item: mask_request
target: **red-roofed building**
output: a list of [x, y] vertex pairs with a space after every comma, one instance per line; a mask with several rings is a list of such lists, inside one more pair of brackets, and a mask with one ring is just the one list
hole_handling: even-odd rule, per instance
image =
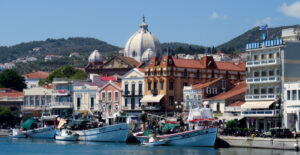
[[24, 74], [23, 77], [25, 78], [25, 82], [27, 86], [27, 88], [31, 88], [39, 86], [39, 81], [48, 77], [49, 75], [49, 73], [47, 72], [40, 71], [36, 72], [33, 72], [28, 74]]
[[[211, 108], [216, 116], [218, 116], [222, 119], [226, 119], [225, 117], [229, 117], [231, 119], [236, 116], [237, 118], [235, 119], [241, 119], [241, 107], [240, 107], [245, 101], [245, 94], [247, 90], [247, 85], [245, 81], [241, 81], [243, 82], [236, 83], [233, 88], [229, 89], [229, 90], [215, 96], [208, 98], [204, 99], [203, 102], [204, 106], [207, 107]], [[220, 117], [223, 115], [224, 117]]]
[[19, 115], [21, 111], [21, 105], [22, 105], [24, 100], [23, 93], [23, 92], [18, 91], [8, 88], [0, 88], [0, 107], [9, 108], [10, 108], [16, 117], [19, 117]]
[[120, 113], [121, 109], [121, 93], [122, 89], [121, 87], [122, 83], [110, 81], [100, 88], [99, 95], [99, 104], [99, 110], [103, 113], [103, 117], [106, 118], [113, 118], [115, 115]]
[[[233, 83], [245, 80], [246, 72], [246, 68], [231, 62], [215, 62], [212, 56], [204, 56], [201, 60], [189, 59], [181, 59], [175, 58], [171, 56], [165, 56], [160, 59], [156, 57], [152, 57], [148, 62], [145, 68], [145, 95], [143, 99], [142, 99], [146, 106], [150, 105], [155, 107], [161, 111], [165, 111], [166, 110], [171, 112], [176, 111], [182, 111], [180, 104], [183, 100], [183, 86], [189, 86], [195, 84], [209, 82], [221, 78], [228, 79]], [[155, 98], [155, 100], [151, 99]]]

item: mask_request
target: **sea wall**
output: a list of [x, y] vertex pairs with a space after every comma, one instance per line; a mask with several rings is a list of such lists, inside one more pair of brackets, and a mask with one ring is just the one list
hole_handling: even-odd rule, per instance
[[255, 138], [247, 137], [242, 137], [224, 136], [218, 136], [218, 138], [216, 142], [216, 147], [238, 147], [257, 148], [277, 149], [288, 150], [295, 150], [299, 149], [300, 143], [300, 139], [281, 139], [265, 138], [253, 137]]
[[9, 135], [9, 130], [7, 129], [0, 129], [0, 137], [5, 137]]

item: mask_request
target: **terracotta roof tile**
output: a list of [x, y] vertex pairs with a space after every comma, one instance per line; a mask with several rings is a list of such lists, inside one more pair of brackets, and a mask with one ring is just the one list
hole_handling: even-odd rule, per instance
[[237, 101], [233, 103], [227, 106], [231, 107], [239, 107], [245, 103], [244, 101]]
[[122, 88], [122, 83], [121, 82], [117, 82], [113, 84], [117, 85], [119, 88]]
[[202, 89], [211, 85], [222, 79], [223, 78], [219, 78], [215, 79], [209, 82], [196, 84], [191, 86], [193, 87], [192, 88], [196, 90]]
[[174, 63], [176, 67], [189, 68], [205, 68], [201, 62], [200, 60], [189, 59], [185, 59], [173, 58]]
[[145, 73], [145, 68], [137, 68], [140, 72]]
[[34, 72], [27, 74], [23, 75], [25, 78], [30, 79], [44, 79], [48, 77], [49, 75], [49, 73], [47, 72], [37, 71], [39, 72]]
[[0, 97], [22, 97], [23, 96], [23, 92], [14, 90], [9, 88], [0, 88]]
[[122, 58], [129, 63], [136, 67], [139, 66], [140, 63], [133, 58], [129, 57], [127, 57], [123, 56]]
[[217, 95], [213, 97], [207, 99], [216, 100], [224, 100], [240, 94], [243, 93], [245, 93], [247, 89], [247, 85], [245, 81], [241, 81], [243, 82], [236, 83], [235, 87], [224, 93]]
[[216, 62], [217, 67], [219, 70], [223, 70], [238, 71], [246, 71], [246, 68], [241, 67], [242, 65], [241, 66], [237, 65], [233, 64], [235, 63], [229, 62]]

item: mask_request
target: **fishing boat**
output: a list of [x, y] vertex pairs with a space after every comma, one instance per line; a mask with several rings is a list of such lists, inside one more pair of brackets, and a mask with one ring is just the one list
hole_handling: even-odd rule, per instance
[[15, 138], [36, 138], [49, 139], [53, 139], [55, 135], [55, 126], [56, 116], [42, 116], [40, 120], [40, 123], [39, 121], [35, 121], [34, 118], [30, 118], [23, 123], [19, 129], [13, 129], [11, 134], [10, 137]]
[[151, 146], [165, 145], [166, 143], [167, 142], [163, 139], [159, 139], [153, 136], [151, 136], [148, 141], [143, 141], [145, 142], [141, 143], [142, 145]]
[[[217, 126], [214, 125], [214, 121], [211, 110], [207, 108], [196, 108], [194, 109], [190, 109], [188, 116], [185, 121], [177, 122], [172, 121], [168, 121], [161, 127], [161, 134], [157, 135], [157, 138], [164, 142], [164, 145], [168, 145], [189, 146], [198, 146], [207, 147], [214, 146], [216, 140], [217, 132]], [[136, 139], [140, 140], [141, 143], [146, 143], [150, 137], [146, 134], [136, 134]], [[168, 132], [162, 131], [162, 130], [167, 129]]]
[[71, 131], [72, 130], [64, 129], [60, 130], [62, 131], [56, 131], [55, 139], [57, 140], [68, 141], [77, 141], [79, 136], [78, 134]]

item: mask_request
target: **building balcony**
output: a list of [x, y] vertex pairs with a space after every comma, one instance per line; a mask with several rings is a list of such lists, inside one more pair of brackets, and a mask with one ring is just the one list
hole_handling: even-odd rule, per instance
[[60, 109], [58, 108], [73, 108], [73, 102], [52, 102], [51, 105], [52, 110], [54, 108]]
[[32, 105], [22, 105], [21, 107], [21, 111], [29, 111], [38, 110], [42, 110], [44, 107], [45, 106], [39, 105], [38, 106]]
[[247, 101], [256, 100], [275, 100], [278, 95], [279, 94], [255, 94], [251, 95], [246, 95], [245, 98]]
[[257, 67], [264, 66], [275, 65], [279, 65], [281, 63], [280, 60], [281, 59], [266, 59], [264, 60], [259, 60], [251, 61], [247, 61], [246, 66], [247, 67]]
[[128, 104], [126, 108], [126, 106], [122, 106], [121, 109], [121, 110], [128, 111], [140, 111], [143, 109], [137, 105], [136, 104], [134, 109], [133, 110], [130, 104]]
[[71, 95], [71, 92], [68, 90], [54, 90], [54, 94], [52, 95], [59, 96], [66, 96]]
[[23, 96], [19, 97], [14, 97], [2, 96], [4, 97], [0, 97], [0, 101], [11, 102], [23, 102], [24, 101], [24, 97]]
[[280, 76], [267, 76], [263, 77], [250, 77], [246, 79], [246, 83], [248, 84], [263, 83], [273, 83], [280, 82], [281, 80]]
[[143, 92], [141, 91], [123, 91], [122, 94], [122, 96], [127, 97], [141, 96], [143, 96]]
[[278, 109], [276, 110], [249, 110], [243, 111], [241, 112], [241, 116], [248, 117], [272, 117], [279, 116], [280, 114], [280, 110]]
[[240, 112], [241, 111], [241, 107], [225, 107], [225, 112]]

